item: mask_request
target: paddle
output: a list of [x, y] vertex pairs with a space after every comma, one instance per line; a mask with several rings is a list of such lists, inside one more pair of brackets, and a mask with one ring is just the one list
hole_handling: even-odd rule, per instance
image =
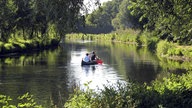
[[95, 61], [99, 64], [102, 64], [104, 62], [100, 59]]

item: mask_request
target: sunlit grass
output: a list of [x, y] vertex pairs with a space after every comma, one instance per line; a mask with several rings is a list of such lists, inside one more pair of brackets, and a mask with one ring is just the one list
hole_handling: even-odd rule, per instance
[[184, 61], [188, 61], [192, 59], [192, 46], [182, 46], [175, 43], [173, 43], [165, 41], [160, 41], [157, 45], [157, 54], [161, 57], [165, 57], [171, 59]]
[[112, 41], [127, 42], [132, 43], [136, 43], [137, 41], [136, 39], [140, 32], [140, 30], [126, 29], [128, 30], [121, 30], [115, 31], [111, 33], [105, 34], [88, 34], [78, 33], [68, 34], [66, 35], [66, 39], [75, 39], [90, 40], [99, 40]]
[[43, 39], [41, 38], [25, 39], [17, 37], [13, 38], [9, 38], [7, 42], [6, 43], [2, 42], [0, 42], [0, 52], [3, 53], [9, 53], [22, 51], [35, 48], [42, 48], [53, 45], [57, 45], [59, 42], [59, 38], [49, 38], [51, 39], [47, 38]]

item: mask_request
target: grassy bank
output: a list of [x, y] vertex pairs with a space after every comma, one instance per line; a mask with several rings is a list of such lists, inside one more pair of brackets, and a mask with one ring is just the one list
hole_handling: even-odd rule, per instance
[[115, 85], [104, 86], [104, 89], [100, 90], [96, 92], [88, 88], [84, 91], [77, 88], [66, 103], [65, 102], [65, 107], [68, 108], [121, 108], [166, 108], [164, 107], [171, 108], [190, 108], [192, 105], [192, 97], [191, 99], [192, 93], [192, 72], [179, 76], [173, 75], [169, 78], [166, 78], [165, 77], [163, 81], [154, 81], [151, 86], [134, 84], [135, 83], [130, 83], [125, 85], [118, 83]]
[[15, 53], [27, 51], [31, 51], [33, 49], [45, 49], [45, 48], [53, 46], [58, 45], [59, 41], [59, 38], [48, 38], [44, 39], [40, 38], [42, 39], [38, 38], [28, 39], [15, 38], [11, 38], [7, 41], [9, 42], [4, 42], [0, 41], [0, 55], [2, 55], [10, 53]]
[[100, 40], [111, 41], [122, 42], [134, 44], [137, 44], [137, 39], [140, 33], [140, 30], [136, 30], [131, 29], [127, 30], [121, 30], [107, 34], [84, 34], [80, 33], [76, 34], [78, 33], [72, 34], [67, 34], [65, 38], [68, 39], [75, 39], [90, 40]]
[[[66, 39], [75, 39], [107, 41], [113, 41], [125, 43], [133, 43], [139, 46], [147, 46], [148, 49], [154, 50], [161, 60], [160, 65], [165, 69], [163, 69], [166, 73], [170, 72], [170, 76], [153, 82], [149, 85], [145, 84], [141, 85], [134, 83], [130, 83], [126, 85], [118, 83], [115, 85], [105, 85], [104, 89], [100, 90], [96, 92], [88, 88], [88, 86], [86, 90], [81, 90], [78, 88], [74, 90], [74, 92], [69, 99], [65, 104], [65, 107], [70, 108], [85, 108], [83, 107], [92, 108], [127, 108], [131, 107], [135, 108], [190, 108], [192, 105], [192, 98], [191, 100], [192, 92], [192, 70], [190, 61], [192, 60], [192, 46], [182, 46], [176, 43], [167, 42], [166, 40], [160, 40], [155, 37], [154, 38], [152, 33], [143, 32], [145, 33], [136, 32], [135, 33], [126, 31], [120, 33], [116, 32], [108, 34], [100, 34], [96, 35], [92, 34], [69, 34]], [[185, 70], [184, 74], [175, 75], [174, 73], [176, 69], [181, 70]], [[174, 62], [176, 61], [183, 61], [181, 62]], [[165, 60], [165, 62], [161, 62]]]
[[128, 29], [126, 30], [121, 30], [115, 31], [111, 33], [107, 34], [87, 34], [79, 33], [67, 34], [65, 38], [66, 39], [72, 40], [77, 39], [87, 40], [91, 40], [108, 41], [119, 42], [123, 43], [132, 44], [140, 46], [148, 46], [149, 49], [154, 50], [156, 47], [156, 45], [159, 40], [157, 37], [153, 36], [153, 34], [152, 33], [142, 32], [139, 30]]
[[160, 41], [157, 45], [157, 50], [156, 48], [157, 54], [158, 56], [166, 58], [175, 60], [180, 61], [191, 61], [192, 59], [192, 46], [181, 46], [175, 43], [171, 43], [166, 41]]
[[192, 46], [182, 46], [178, 44], [165, 41], [159, 39], [155, 34], [147, 32], [142, 32], [139, 30], [127, 29], [129, 30], [121, 30], [117, 31], [107, 34], [84, 34], [80, 33], [76, 34], [68, 34], [66, 35], [66, 39], [73, 39], [92, 40], [107, 41], [120, 42], [124, 43], [133, 44], [139, 46], [147, 46], [147, 48], [157, 53], [157, 54], [161, 59], [162, 57], [165, 58], [180, 61], [191, 61], [192, 59]]

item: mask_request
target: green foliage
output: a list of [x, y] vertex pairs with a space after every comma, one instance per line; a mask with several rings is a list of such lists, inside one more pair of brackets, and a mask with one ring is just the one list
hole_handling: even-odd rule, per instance
[[20, 38], [29, 39], [36, 37], [41, 38], [48, 37], [50, 32], [55, 35], [62, 37], [73, 29], [75, 28], [77, 21], [79, 17], [80, 8], [83, 6], [83, 0], [68, 1], [64, 0], [63, 1], [59, 0], [40, 0], [42, 1], [36, 0], [1, 0], [0, 3], [1, 8], [0, 9], [0, 36], [1, 34], [0, 40], [4, 42], [7, 42], [9, 38], [13, 36], [17, 36], [17, 34]]
[[120, 4], [122, 0], [118, 1], [120, 0], [112, 0], [114, 1], [110, 1], [106, 3], [98, 9], [92, 13], [87, 16], [86, 19], [86, 24], [91, 26], [102, 27], [104, 26], [105, 27], [111, 26], [111, 20], [115, 17], [118, 12], [119, 4]]
[[113, 26], [116, 30], [121, 29], [134, 28], [138, 28], [139, 24], [138, 19], [137, 17], [133, 16], [130, 14], [130, 10], [128, 10], [128, 6], [130, 5], [129, 0], [122, 0], [122, 1], [119, 6], [119, 11], [115, 17], [115, 18], [112, 19], [112, 24]]
[[9, 96], [1, 95], [0, 95], [0, 107], [3, 108], [16, 108], [16, 106], [8, 104], [10, 103], [8, 102], [12, 100]]
[[12, 99], [8, 96], [2, 95], [0, 95], [0, 107], [3, 108], [44, 108], [40, 105], [39, 105], [34, 101], [33, 96], [28, 93], [24, 94], [23, 96], [19, 96], [18, 99], [19, 101], [17, 105], [15, 105], [11, 104]]
[[0, 46], [0, 50], [1, 54], [3, 54], [15, 52], [20, 52], [33, 48], [43, 48], [53, 45], [51, 46], [56, 45], [58, 45], [59, 41], [59, 39], [54, 37], [47, 37], [46, 39], [36, 38], [26, 40], [19, 38], [10, 38], [7, 43], [3, 43], [3, 41]]
[[160, 41], [157, 45], [157, 50], [156, 50], [158, 55], [161, 56], [166, 56], [168, 54], [168, 50], [171, 49], [175, 48], [176, 46], [172, 43], [170, 43], [166, 41]]
[[73, 93], [70, 98], [72, 98], [66, 102], [64, 107], [69, 108], [92, 108], [92, 106], [91, 106], [94, 101], [94, 97], [95, 93], [88, 87], [88, 84], [92, 82], [88, 82], [87, 84], [83, 84], [86, 86], [86, 90], [84, 91], [82, 91], [78, 88], [77, 87], [74, 91], [74, 95]]
[[[85, 29], [87, 30], [86, 33], [108, 33], [115, 29], [117, 30], [120, 29], [134, 28], [138, 28], [140, 27], [140, 23], [138, 21], [138, 17], [133, 16], [130, 14], [130, 10], [128, 10], [129, 2], [129, 0], [113, 0], [105, 3], [98, 9], [94, 11], [90, 14], [86, 16], [85, 21], [86, 19], [86, 27]], [[80, 32], [84, 32], [86, 31], [80, 30]]]
[[165, 94], [169, 95], [166, 92], [168, 91], [179, 92], [181, 93], [185, 91], [189, 91], [189, 93], [192, 89], [192, 80], [191, 82], [192, 77], [192, 73], [191, 71], [187, 73], [180, 76], [172, 74], [169, 78], [164, 78], [163, 81], [157, 81], [157, 80], [153, 82], [152, 88], [154, 89], [161, 94]]
[[192, 58], [192, 47], [190, 46], [180, 46], [180, 45], [165, 41], [160, 41], [157, 45], [157, 50], [156, 48], [157, 54], [161, 59], [161, 57], [165, 57], [170, 59], [182, 61], [190, 61]]
[[7, 41], [7, 38], [10, 37], [11, 32], [14, 30], [15, 26], [14, 18], [16, 14], [17, 8], [17, 7], [14, 2], [14, 0], [1, 0], [0, 3], [0, 14], [1, 12], [0, 17], [0, 32], [1, 36], [0, 40], [5, 41]]
[[[122, 84], [118, 83], [118, 87], [119, 88], [115, 89], [116, 87], [115, 85], [110, 86], [106, 86], [103, 88], [105, 89], [100, 91], [100, 94], [96, 94], [98, 93], [92, 91], [91, 89], [87, 88], [87, 90], [86, 91], [76, 90], [70, 99], [65, 103], [65, 107], [68, 108], [85, 108], [83, 107], [90, 108], [109, 108], [113, 107], [117, 108], [128, 107], [128, 104], [132, 102], [131, 98], [125, 93], [127, 93]], [[127, 101], [128, 100], [130, 101]]]
[[155, 81], [153, 84], [151, 89], [153, 89], [157, 91], [157, 92], [161, 94], [160, 100], [161, 98], [161, 103], [162, 103], [164, 107], [171, 107], [176, 106], [177, 108], [184, 107], [190, 107], [192, 105], [192, 101], [190, 97], [191, 95], [192, 97], [191, 92], [192, 88], [191, 81], [192, 75], [191, 77], [191, 72], [190, 72], [186, 74], [181, 75], [183, 76], [174, 75], [170, 75], [172, 76], [168, 78], [164, 78], [163, 81]]
[[159, 38], [154, 35], [153, 33], [148, 33], [150, 32], [143, 31], [141, 35], [138, 35], [138, 39], [136, 40], [140, 41], [137, 43], [141, 42], [140, 43], [147, 46], [147, 48], [151, 50], [152, 51], [156, 51], [157, 45], [159, 41]]
[[2, 51], [4, 44], [4, 43], [0, 41], [0, 53]]
[[12, 43], [6, 43], [4, 46], [6, 50], [12, 50], [14, 47]]
[[82, 91], [78, 90], [78, 92], [74, 92], [74, 94], [70, 97], [65, 106], [66, 107], [68, 108], [72, 105], [73, 108], [77, 108], [80, 104], [81, 106], [79, 107], [84, 107], [84, 105], [88, 105], [88, 107], [95, 108], [119, 108], [138, 107], [136, 108], [144, 107], [148, 108], [171, 107], [177, 108], [186, 107], [190, 107], [192, 104], [191, 94], [192, 86], [192, 72], [188, 72], [187, 74], [184, 74], [180, 76], [176, 75], [172, 75], [168, 78], [164, 78], [163, 81], [157, 81], [159, 80], [154, 81], [151, 85], [145, 85], [147, 84], [142, 85], [131, 83], [124, 84], [119, 82], [114, 85], [104, 85], [104, 89], [99, 90], [101, 91], [94, 92], [90, 90], [92, 92]]
[[181, 44], [191, 44], [191, 40], [192, 32], [191, 30], [192, 26], [192, 19], [191, 21], [192, 15], [192, 7], [190, 6], [191, 2], [190, 0], [167, 0], [161, 1], [147, 0], [149, 1], [143, 0], [130, 0], [130, 3], [129, 8], [131, 11], [132, 15], [140, 16], [140, 21], [144, 22], [144, 28], [151, 31], [156, 32], [157, 36], [161, 38], [162, 39], [166, 39], [169, 41], [175, 42], [179, 42]]
[[36, 105], [38, 104], [34, 101], [33, 96], [28, 93], [24, 94], [23, 96], [19, 96], [18, 99], [20, 101], [17, 106], [19, 108], [42, 108], [42, 106], [40, 105]]
[[136, 41], [137, 43], [136, 38], [137, 40], [137, 35], [139, 35], [140, 31], [140, 30], [127, 29], [125, 30], [120, 30], [107, 34], [86, 34], [86, 35], [81, 33], [79, 34], [67, 34], [65, 38], [68, 39], [76, 39], [91, 40], [102, 40], [115, 41], [124, 42], [132, 44], [137, 44]]

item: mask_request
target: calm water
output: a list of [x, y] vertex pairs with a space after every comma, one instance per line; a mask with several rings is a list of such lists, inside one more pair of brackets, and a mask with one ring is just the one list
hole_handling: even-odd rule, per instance
[[[18, 55], [6, 58], [0, 58], [0, 94], [8, 95], [15, 99], [19, 95], [23, 94], [27, 92], [34, 95], [34, 97], [39, 103], [48, 108], [55, 105], [59, 107], [63, 106], [64, 103], [68, 97], [68, 94], [72, 91], [72, 87], [77, 84], [82, 88], [84, 88], [83, 84], [91, 80], [90, 87], [93, 89], [102, 88], [103, 84], [112, 84], [118, 81], [127, 82], [131, 80], [141, 83], [149, 83], [160, 76], [161, 69], [159, 65], [159, 61], [156, 56], [148, 51], [144, 48], [137, 48], [136, 46], [132, 45], [121, 44], [85, 41], [77, 41], [73, 42], [67, 42], [54, 49], [41, 52], [22, 54], [24, 55]], [[82, 58], [84, 57], [85, 53], [93, 51], [93, 50], [97, 52], [95, 53], [105, 62], [101, 65], [81, 66], [80, 63]]]

